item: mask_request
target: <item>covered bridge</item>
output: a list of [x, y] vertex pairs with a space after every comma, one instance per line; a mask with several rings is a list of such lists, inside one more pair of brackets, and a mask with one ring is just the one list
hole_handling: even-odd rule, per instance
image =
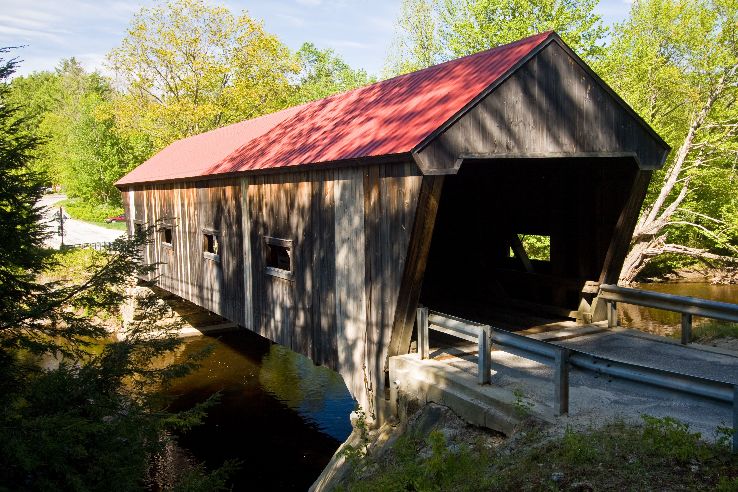
[[[417, 304], [482, 321], [524, 325], [531, 319], [574, 317], [586, 321], [599, 316], [592, 309], [597, 283], [616, 281], [653, 170], [662, 166], [670, 147], [551, 31], [362, 88], [174, 142], [116, 183], [123, 194], [130, 232], [139, 224], [160, 223], [159, 232], [145, 251], [146, 260], [160, 262], [155, 282], [162, 288], [340, 372], [353, 396], [371, 413], [383, 408], [387, 356], [409, 352]], [[520, 235], [536, 235], [549, 251], [538, 259], [526, 252]]]

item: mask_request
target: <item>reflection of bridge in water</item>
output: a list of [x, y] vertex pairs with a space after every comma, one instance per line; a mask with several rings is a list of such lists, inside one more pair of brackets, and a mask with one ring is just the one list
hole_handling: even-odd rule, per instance
[[[338, 447], [348, 436], [351, 430], [349, 415], [355, 403], [339, 375], [325, 367], [316, 367], [307, 358], [246, 331], [224, 333], [216, 337], [201, 337], [188, 339], [179, 357], [183, 359], [209, 347], [212, 351], [195, 372], [175, 382], [169, 393], [175, 397], [173, 409], [186, 409], [218, 392], [220, 400], [208, 410], [204, 423], [178, 436], [178, 445], [198, 463], [203, 462], [216, 467], [230, 459], [239, 460], [241, 464], [228, 481], [235, 490], [306, 490], [320, 473]], [[179, 476], [183, 470], [179, 468], [171, 471]]]

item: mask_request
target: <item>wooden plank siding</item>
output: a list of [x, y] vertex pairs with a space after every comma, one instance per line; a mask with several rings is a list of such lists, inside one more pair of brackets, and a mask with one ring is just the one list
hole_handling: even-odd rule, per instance
[[[378, 399], [383, 397], [384, 366], [422, 179], [415, 162], [407, 162], [223, 179], [208, 181], [136, 186], [129, 193], [125, 204], [131, 232], [135, 221], [146, 223], [175, 224], [172, 249], [162, 245], [163, 233], [156, 233], [153, 242], [144, 249], [145, 261], [160, 262], [154, 281], [158, 286], [306, 356], [339, 372], [350, 390], [366, 410], [375, 411]], [[293, 276], [287, 279], [266, 273], [266, 236], [292, 241]], [[203, 257], [203, 230], [218, 233], [220, 262]]]
[[[157, 271], [148, 280], [154, 280], [159, 287], [229, 319], [240, 323], [243, 318], [243, 276], [240, 192], [240, 181], [235, 179], [188, 183], [136, 186], [132, 192], [132, 199], [126, 204], [129, 221], [129, 231], [133, 232], [134, 222], [156, 226], [151, 243], [144, 248], [144, 261], [158, 264]], [[205, 258], [202, 249], [204, 229], [217, 232], [219, 243], [219, 261]], [[172, 248], [164, 246], [162, 227], [171, 226], [173, 231]]]
[[642, 168], [652, 169], [661, 166], [668, 150], [622, 105], [601, 85], [559, 43], [550, 43], [447, 129], [414, 154], [424, 174], [455, 174], [464, 158], [479, 158], [572, 157], [578, 155], [589, 157], [631, 155], [637, 158]]

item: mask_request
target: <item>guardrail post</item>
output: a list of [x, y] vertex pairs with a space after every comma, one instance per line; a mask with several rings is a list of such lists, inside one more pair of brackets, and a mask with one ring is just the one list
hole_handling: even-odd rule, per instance
[[491, 326], [485, 325], [480, 327], [480, 330], [478, 338], [478, 360], [479, 384], [491, 384]]
[[429, 355], [429, 334], [428, 311], [428, 307], [419, 307], [417, 310], [417, 319], [418, 341], [418, 352], [421, 359], [428, 359]]
[[617, 314], [617, 305], [614, 301], [606, 300], [607, 313], [607, 317], [608, 327], [611, 328], [616, 327], [618, 323]]
[[555, 378], [554, 401], [554, 413], [559, 416], [568, 414], [569, 408], [569, 350], [564, 348], [555, 353]]
[[692, 318], [692, 314], [686, 313], [682, 313], [681, 318], [681, 344], [685, 345], [691, 342], [691, 338]]
[[733, 452], [738, 454], [738, 384], [733, 387]]

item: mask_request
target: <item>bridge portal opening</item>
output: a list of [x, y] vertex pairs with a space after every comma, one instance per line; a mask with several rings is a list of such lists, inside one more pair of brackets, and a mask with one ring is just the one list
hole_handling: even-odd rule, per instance
[[632, 158], [548, 158], [544, 159], [506, 159], [465, 161], [457, 175], [445, 177], [419, 302], [431, 309], [510, 329], [521, 329], [575, 317], [586, 282], [599, 280], [618, 219], [628, 199], [638, 168]]

